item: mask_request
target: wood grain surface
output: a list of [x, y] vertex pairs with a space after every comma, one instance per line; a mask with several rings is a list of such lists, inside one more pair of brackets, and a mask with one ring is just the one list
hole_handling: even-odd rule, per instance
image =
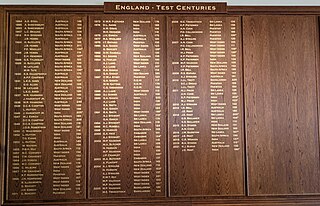
[[319, 35], [317, 31], [318, 19], [312, 16], [245, 16], [243, 20], [244, 70], [246, 123], [248, 166], [248, 183], [249, 195], [314, 194], [320, 194], [320, 184], [319, 145], [317, 105], [317, 65], [319, 56], [316, 51], [319, 44]]

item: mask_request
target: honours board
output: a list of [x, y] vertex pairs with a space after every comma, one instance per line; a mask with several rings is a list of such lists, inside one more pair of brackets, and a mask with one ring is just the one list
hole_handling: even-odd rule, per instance
[[[166, 20], [164, 16], [91, 15], [86, 18], [80, 15], [71, 16], [41, 15], [12, 15], [11, 19], [10, 78], [10, 112], [8, 191], [8, 199], [60, 199], [59, 194], [69, 198], [84, 198], [87, 192], [89, 198], [166, 196], [167, 146], [170, 154], [170, 196], [188, 195], [242, 195], [243, 189], [241, 103], [240, 83], [241, 79], [240, 62], [240, 22], [238, 17], [170, 17]], [[225, 160], [232, 161], [232, 165], [225, 164]], [[88, 191], [84, 190], [88, 181]], [[167, 107], [167, 94], [169, 98]]]
[[[301, 202], [308, 204], [320, 202], [319, 121], [318, 109], [319, 105], [319, 18], [311, 13], [319, 10], [307, 10], [309, 15], [275, 15], [278, 11], [270, 11], [269, 15], [245, 15], [246, 8], [227, 7], [222, 3], [129, 3], [108, 3], [103, 7], [86, 8], [79, 7], [69, 12], [69, 8], [51, 8], [43, 7], [22, 11], [25, 7], [15, 7], [0, 14], [0, 19], [6, 24], [0, 34], [0, 60], [3, 98], [1, 103], [3, 139], [0, 146], [5, 147], [4, 169], [0, 176], [4, 177], [4, 205], [82, 204], [87, 205], [215, 205], [258, 205], [277, 205]], [[249, 14], [253, 13], [254, 8], [247, 8]]]

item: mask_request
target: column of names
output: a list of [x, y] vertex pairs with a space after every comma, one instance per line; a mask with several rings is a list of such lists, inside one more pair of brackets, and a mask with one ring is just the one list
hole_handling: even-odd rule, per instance
[[16, 69], [12, 73], [12, 106], [13, 116], [11, 125], [12, 137], [11, 155], [12, 173], [11, 179], [15, 185], [19, 185], [19, 188], [13, 188], [8, 195], [14, 198], [22, 196], [27, 198], [37, 195], [39, 191], [39, 187], [43, 182], [43, 169], [41, 164], [42, 160], [42, 152], [40, 148], [41, 136], [43, 132], [46, 128], [44, 110], [45, 98], [43, 93], [42, 82], [48, 73], [42, 72], [43, 58], [42, 41], [44, 28], [44, 24], [37, 19], [27, 19], [27, 20], [16, 18], [14, 21], [14, 54], [13, 65]]
[[[241, 118], [241, 95], [240, 91], [241, 73], [239, 62], [239, 17], [211, 17], [173, 16], [168, 18], [168, 72], [169, 120], [169, 125], [170, 169], [170, 189], [171, 195], [203, 195], [243, 193], [236, 188], [231, 192], [228, 184], [240, 184], [244, 178], [240, 175], [242, 171], [241, 135], [242, 131]], [[235, 162], [234, 170], [230, 170], [229, 161]], [[238, 177], [230, 180], [230, 176]]]
[[92, 181], [91, 195], [98, 197], [155, 195], [163, 193], [163, 128], [162, 97], [163, 93], [161, 81], [163, 81], [161, 67], [162, 62], [161, 51], [160, 21], [155, 18], [92, 18], [93, 26], [91, 36], [95, 43], [91, 55], [94, 63], [92, 75], [90, 79], [93, 92], [91, 98], [93, 103], [92, 110], [93, 143], [90, 148], [95, 148], [91, 156], [91, 168], [96, 177], [102, 177], [102, 184], [95, 177]]
[[199, 106], [199, 95], [197, 95], [198, 83], [198, 75], [200, 56], [199, 50], [205, 46], [202, 44], [198, 44], [199, 41], [203, 32], [199, 27], [202, 23], [202, 21], [177, 20], [173, 20], [172, 24], [179, 28], [179, 37], [171, 42], [175, 47], [179, 48], [179, 57], [172, 62], [173, 67], [177, 69], [172, 70], [172, 74], [173, 78], [172, 83], [175, 87], [171, 92], [175, 95], [179, 95], [177, 100], [180, 102], [172, 102], [173, 117], [179, 121], [173, 124], [173, 148], [179, 148], [185, 152], [192, 152], [196, 147], [199, 140], [199, 130], [198, 126], [200, 123], [200, 118], [193, 109]]
[[86, 134], [86, 120], [84, 116], [86, 112], [85, 99], [83, 93], [86, 89], [83, 83], [86, 76], [83, 54], [84, 43], [83, 28], [83, 18], [55, 16], [51, 15], [44, 17], [40, 15], [30, 16], [12, 16], [12, 33], [11, 37], [16, 44], [11, 47], [10, 78], [10, 107], [14, 108], [10, 110], [9, 151], [9, 165], [14, 166], [8, 168], [8, 199], [35, 199], [40, 196], [44, 199], [58, 199], [62, 196], [70, 198], [80, 198], [85, 194], [84, 187], [85, 170], [84, 163], [85, 155], [84, 134]]

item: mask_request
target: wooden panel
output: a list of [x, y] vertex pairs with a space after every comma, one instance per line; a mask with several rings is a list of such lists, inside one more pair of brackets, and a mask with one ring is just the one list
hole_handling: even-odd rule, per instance
[[168, 18], [168, 90], [169, 144], [170, 166], [169, 170], [170, 176], [170, 196], [242, 195], [244, 195], [243, 144], [241, 82], [241, 32], [240, 17], [214, 17], [204, 16], [198, 17], [180, 16]]
[[163, 16], [125, 16], [105, 15], [103, 16], [90, 16], [90, 40], [92, 44], [90, 48], [90, 70], [89, 75], [90, 87], [89, 91], [90, 99], [90, 167], [89, 192], [90, 198], [165, 196], [165, 140], [166, 130], [165, 107], [166, 102], [165, 89], [164, 47], [165, 43], [164, 34], [165, 23]]
[[316, 52], [319, 45], [319, 35], [316, 31], [318, 23], [315, 17], [309, 16], [246, 16], [243, 24], [244, 48], [244, 69], [247, 140], [248, 158], [248, 186], [250, 195], [311, 194], [320, 193], [320, 174], [317, 105], [317, 66], [318, 56]]
[[9, 98], [9, 134], [8, 138], [9, 148], [8, 152], [7, 195], [7, 200], [79, 199], [85, 197], [86, 180], [85, 161], [86, 163], [87, 99], [84, 93], [87, 89], [86, 82], [86, 16], [82, 15], [10, 15], [10, 42], [9, 71], [10, 75]]

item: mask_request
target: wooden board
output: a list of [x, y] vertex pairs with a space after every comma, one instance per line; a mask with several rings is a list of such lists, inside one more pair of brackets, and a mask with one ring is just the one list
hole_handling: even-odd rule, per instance
[[318, 20], [311, 16], [247, 16], [243, 18], [244, 66], [245, 101], [247, 137], [248, 173], [248, 181], [249, 195], [273, 195], [296, 194], [320, 194], [319, 140], [318, 131], [317, 101], [318, 93], [317, 89], [318, 57], [319, 36], [317, 32]]
[[86, 59], [86, 15], [23, 15], [19, 14], [10, 16], [10, 48], [9, 70], [10, 74], [9, 83], [9, 123], [8, 146], [7, 185], [7, 200], [81, 199], [86, 197], [86, 173], [85, 169], [86, 153], [87, 113], [86, 80], [87, 76]]
[[199, 17], [183, 16], [175, 17], [168, 17], [168, 44], [167, 48], [168, 60], [168, 109], [169, 169], [170, 177], [169, 182], [170, 196], [199, 196], [222, 195], [244, 195], [243, 137], [242, 112], [242, 97], [241, 84], [242, 80], [241, 63], [241, 25], [239, 17], [215, 17], [203, 16]]
[[[1, 205], [247, 205], [317, 205], [320, 197], [319, 134], [319, 41], [319, 7], [227, 7], [227, 15], [210, 14], [215, 3], [133, 3], [119, 2], [105, 5], [105, 15], [103, 6], [0, 6], [0, 89], [1, 93], [0, 114], [1, 152], [0, 167], [6, 172], [0, 170], [1, 184], [5, 184], [0, 193], [5, 196]], [[193, 6], [204, 6], [208, 13], [200, 12]], [[216, 10], [225, 13], [225, 3]], [[244, 57], [245, 74], [242, 70], [243, 62]]]
[[90, 63], [89, 76], [90, 86], [89, 90], [90, 102], [90, 161], [89, 198], [119, 197], [139, 197], [164, 196], [166, 191], [165, 164], [166, 127], [165, 110], [166, 103], [165, 88], [165, 57], [164, 53], [165, 45], [164, 33], [165, 23], [163, 16], [140, 16], [111, 15], [107, 16], [90, 16], [90, 52]]

